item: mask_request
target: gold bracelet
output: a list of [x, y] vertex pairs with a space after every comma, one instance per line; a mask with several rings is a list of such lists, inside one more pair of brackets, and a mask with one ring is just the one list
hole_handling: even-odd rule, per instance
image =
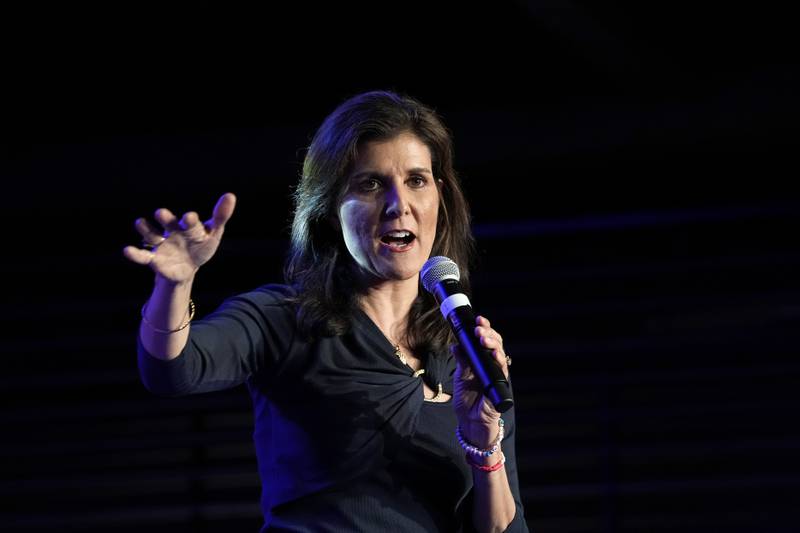
[[143, 322], [149, 326], [153, 330], [160, 333], [169, 334], [177, 332], [182, 330], [187, 327], [192, 320], [195, 314], [195, 305], [192, 299], [190, 297], [189, 304], [189, 317], [187, 321], [175, 330], [165, 330], [157, 328], [151, 323], [146, 319], [145, 315], [146, 309], [150, 299], [144, 304], [142, 308], [141, 315]]

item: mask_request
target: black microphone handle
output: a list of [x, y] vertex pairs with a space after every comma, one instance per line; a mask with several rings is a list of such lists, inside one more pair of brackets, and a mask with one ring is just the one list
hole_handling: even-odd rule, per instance
[[492, 403], [498, 412], [505, 412], [513, 406], [513, 400], [509, 383], [503, 373], [501, 368], [492, 355], [492, 351], [481, 345], [474, 333], [476, 325], [476, 319], [471, 307], [466, 304], [453, 309], [448, 315], [448, 319], [462, 349], [465, 353], [476, 376], [482, 385], [484, 394]]

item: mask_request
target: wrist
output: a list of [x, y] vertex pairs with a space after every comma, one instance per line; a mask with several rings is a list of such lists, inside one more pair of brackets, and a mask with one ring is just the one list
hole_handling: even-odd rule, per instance
[[180, 325], [174, 329], [167, 329], [159, 328], [149, 320], [146, 315], [146, 310], [149, 303], [149, 299], [142, 307], [141, 314], [142, 322], [148, 326], [152, 331], [163, 334], [171, 334], [180, 332], [187, 327], [195, 316], [196, 307], [192, 299], [190, 297], [188, 304], [188, 318]]
[[499, 418], [487, 424], [483, 423], [468, 424], [462, 427], [461, 433], [466, 440], [477, 448], [486, 448], [491, 446], [497, 439], [503, 424], [502, 419]]
[[496, 434], [493, 439], [486, 445], [476, 445], [474, 438], [465, 437], [460, 424], [456, 429], [456, 437], [461, 446], [469, 455], [480, 458], [485, 458], [494, 455], [499, 451], [502, 439], [504, 438], [504, 422], [501, 417], [497, 422], [497, 427]]
[[174, 280], [167, 278], [160, 274], [156, 273], [155, 278], [155, 286], [163, 290], [178, 291], [190, 291], [194, 280], [194, 275], [184, 280]]
[[469, 454], [466, 454], [466, 461], [473, 469], [474, 473], [481, 472], [486, 473], [495, 472], [501, 469], [505, 463], [506, 459], [504, 454], [500, 451], [497, 454], [485, 457], [474, 457]]

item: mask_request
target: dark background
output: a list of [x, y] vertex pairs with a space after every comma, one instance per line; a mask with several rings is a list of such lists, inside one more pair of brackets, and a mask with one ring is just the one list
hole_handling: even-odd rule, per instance
[[4, 531], [256, 531], [260, 522], [250, 406], [245, 389], [177, 399], [157, 399], [142, 389], [135, 364], [135, 335], [140, 311], [153, 281], [150, 271], [124, 260], [122, 247], [140, 242], [132, 221], [165, 206], [178, 213], [196, 209], [205, 220], [219, 195], [233, 190], [240, 201], [217, 256], [199, 273], [193, 295], [201, 317], [232, 294], [280, 279], [291, 214], [289, 195], [313, 132], [338, 103], [357, 92], [380, 88], [407, 92], [437, 109], [455, 134], [457, 166], [472, 204], [480, 252], [472, 302], [501, 330], [514, 363], [520, 481], [529, 527], [539, 532], [798, 531], [798, 328], [800, 324], [797, 171], [799, 105], [793, 17], [769, 2], [734, 6], [663, 3], [492, 2], [481, 7], [408, 2], [390, 5], [263, 7], [259, 10], [66, 8], [6, 13], [3, 24], [3, 163], [4, 286], [0, 522]]

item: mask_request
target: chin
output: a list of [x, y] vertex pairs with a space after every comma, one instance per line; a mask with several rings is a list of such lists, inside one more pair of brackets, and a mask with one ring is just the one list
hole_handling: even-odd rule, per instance
[[414, 278], [418, 278], [422, 265], [419, 265], [419, 269], [414, 267], [396, 269], [388, 269], [382, 272], [381, 278], [394, 281], [405, 281]]
[[398, 276], [398, 280], [406, 281], [407, 280], [414, 278], [414, 279], [418, 279], [419, 275], [419, 270], [413, 270], [415, 271], [405, 272], [403, 273]]

